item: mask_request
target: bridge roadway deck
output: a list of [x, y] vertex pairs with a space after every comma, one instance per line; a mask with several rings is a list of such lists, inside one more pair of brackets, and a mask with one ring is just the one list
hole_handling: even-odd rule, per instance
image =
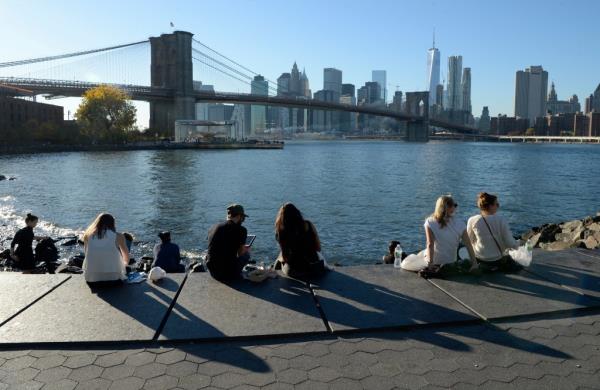
[[0, 320], [0, 388], [220, 388], [561, 388], [600, 388], [600, 252], [576, 250], [535, 253], [533, 266], [517, 274], [470, 276], [448, 280], [426, 280], [389, 266], [341, 267], [308, 284], [282, 276], [259, 285], [242, 282], [225, 285], [212, 281], [208, 274], [172, 275], [158, 284], [146, 283], [91, 291], [79, 275], [63, 276], [4, 274], [0, 299], [3, 316]]

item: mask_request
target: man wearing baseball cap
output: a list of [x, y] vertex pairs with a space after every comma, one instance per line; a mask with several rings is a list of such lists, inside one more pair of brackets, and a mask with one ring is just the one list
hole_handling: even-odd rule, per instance
[[249, 248], [246, 244], [247, 230], [242, 224], [247, 216], [242, 205], [237, 204], [233, 204], [227, 207], [227, 221], [216, 224], [209, 230], [208, 237], [208, 253], [206, 259], [206, 264], [209, 271], [214, 278], [221, 281], [231, 280], [240, 278], [242, 269], [248, 262], [250, 258]]

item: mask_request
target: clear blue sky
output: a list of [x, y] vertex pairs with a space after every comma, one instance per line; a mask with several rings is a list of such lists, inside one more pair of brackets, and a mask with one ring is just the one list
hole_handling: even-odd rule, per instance
[[172, 31], [168, 23], [173, 22], [177, 29], [193, 32], [196, 38], [273, 80], [281, 73], [289, 70], [294, 61], [306, 69], [313, 92], [322, 88], [322, 68], [335, 67], [343, 71], [343, 81], [359, 86], [370, 80], [372, 69], [387, 69], [390, 94], [399, 86], [401, 91], [425, 90], [427, 48], [431, 47], [432, 29], [436, 29], [436, 46], [441, 50], [443, 74], [446, 70], [448, 55], [463, 55], [463, 66], [472, 67], [472, 98], [474, 115], [479, 116], [483, 105], [488, 105], [492, 114], [513, 113], [515, 71], [533, 65], [542, 65], [549, 73], [549, 79], [555, 82], [559, 98], [563, 100], [576, 93], [582, 103], [600, 82], [600, 47], [599, 30], [600, 0], [512, 1], [439, 0], [431, 1], [378, 1], [303, 0], [294, 2], [269, 0], [189, 1], [149, 1], [105, 0], [101, 2], [56, 0], [52, 1], [0, 0], [0, 62], [100, 47], [129, 42]]

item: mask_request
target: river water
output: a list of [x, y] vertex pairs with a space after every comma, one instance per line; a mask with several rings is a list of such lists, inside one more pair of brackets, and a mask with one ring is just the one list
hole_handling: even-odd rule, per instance
[[[137, 240], [135, 255], [149, 255], [158, 230], [171, 230], [173, 239], [192, 257], [206, 248], [206, 235], [210, 226], [224, 218], [227, 204], [234, 202], [242, 203], [250, 217], [245, 224], [251, 234], [257, 234], [252, 254], [259, 261], [272, 260], [277, 253], [273, 224], [279, 206], [286, 201], [294, 202], [307, 218], [314, 222], [320, 234], [326, 259], [344, 264], [374, 263], [384, 254], [389, 240], [398, 239], [407, 251], [424, 247], [423, 219], [433, 211], [435, 200], [441, 194], [451, 193], [459, 203], [458, 215], [465, 220], [476, 212], [475, 197], [482, 190], [499, 194], [502, 213], [517, 233], [539, 224], [579, 218], [600, 211], [600, 147], [596, 145], [518, 144], [443, 142], [416, 143], [361, 141], [287, 142], [283, 150], [97, 152], [0, 156], [0, 175], [15, 176], [17, 180], [0, 182], [0, 246], [6, 248], [27, 211], [41, 217], [38, 233], [59, 236], [81, 233], [100, 211], [110, 212], [116, 217], [118, 230], [133, 232]], [[63, 250], [63, 257], [77, 249]]]

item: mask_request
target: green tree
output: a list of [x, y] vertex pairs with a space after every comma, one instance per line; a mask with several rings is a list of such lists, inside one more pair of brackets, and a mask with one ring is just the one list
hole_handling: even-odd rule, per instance
[[135, 129], [136, 115], [136, 109], [132, 104], [128, 95], [117, 87], [103, 85], [86, 91], [75, 115], [76, 119], [84, 134], [92, 140], [98, 142], [111, 143], [124, 142], [128, 137], [128, 133]]
[[534, 136], [535, 134], [535, 129], [533, 128], [528, 128], [525, 133], [526, 136]]

